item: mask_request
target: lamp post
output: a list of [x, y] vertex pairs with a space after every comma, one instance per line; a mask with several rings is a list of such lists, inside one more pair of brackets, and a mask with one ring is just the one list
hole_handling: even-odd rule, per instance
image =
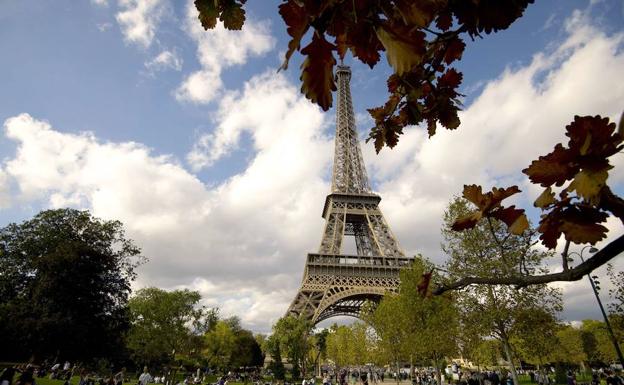
[[[624, 359], [618, 343], [616, 339], [605, 311], [602, 303], [600, 299], [597, 286], [594, 280], [589, 273], [587, 275], [588, 279], [595, 295], [597, 301], [605, 322], [610, 338], [613, 344], [619, 359], [621, 365], [624, 367]], [[584, 261], [582, 254], [587, 247], [590, 247], [589, 253], [595, 253], [599, 250], [594, 247], [586, 246], [581, 249], [580, 253], [576, 252], [572, 252], [567, 255], [577, 254], [583, 263]]]

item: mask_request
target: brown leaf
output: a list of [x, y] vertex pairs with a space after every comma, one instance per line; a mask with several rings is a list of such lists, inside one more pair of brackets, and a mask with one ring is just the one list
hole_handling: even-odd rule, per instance
[[514, 205], [504, 208], [500, 208], [492, 212], [491, 216], [505, 223], [508, 227], [509, 232], [516, 235], [521, 235], [529, 226], [528, 221], [523, 209], [516, 209]]
[[212, 29], [216, 26], [217, 18], [219, 17], [219, 13], [214, 0], [196, 0], [194, 2], [199, 14], [198, 17], [202, 25], [205, 30]]
[[560, 229], [564, 234], [566, 239], [577, 244], [583, 244], [588, 243], [593, 244], [605, 238], [608, 231], [606, 227], [600, 224], [606, 220], [608, 216], [607, 214], [589, 206], [574, 206], [565, 210], [562, 216], [562, 223]]
[[474, 228], [478, 222], [482, 217], [482, 212], [479, 210], [476, 211], [461, 217], [455, 220], [451, 227], [452, 231], [462, 231], [468, 229]]
[[436, 20], [436, 25], [439, 29], [443, 31], [447, 31], [452, 25], [453, 20], [452, 15], [450, 12], [445, 11], [441, 12], [440, 12]]
[[537, 230], [541, 233], [540, 239], [546, 248], [550, 249], [555, 249], [557, 246], [557, 242], [562, 232], [560, 228], [561, 226], [560, 211], [555, 211], [546, 215], [542, 215], [539, 226]]
[[315, 32], [311, 43], [302, 49], [301, 53], [307, 56], [301, 66], [302, 71], [301, 75], [302, 85], [301, 90], [304, 95], [313, 102], [318, 104], [323, 110], [327, 111], [332, 106], [332, 91], [336, 91], [336, 86], [334, 81], [333, 68], [336, 62], [332, 52], [335, 47], [334, 45], [326, 41], [324, 35]]
[[559, 142], [551, 153], [545, 156], [540, 156], [538, 160], [534, 160], [528, 168], [521, 171], [530, 177], [531, 182], [538, 183], [544, 187], [548, 187], [554, 184], [560, 186], [566, 181], [574, 177], [579, 169], [578, 165], [574, 164], [574, 154], [569, 150], [564, 148]]
[[444, 62], [450, 65], [453, 61], [461, 59], [464, 50], [466, 45], [461, 38], [456, 37], [448, 43], [444, 56]]
[[245, 22], [245, 12], [241, 4], [239, 4], [234, 1], [228, 1], [230, 2], [225, 2], [223, 10], [220, 16], [220, 20], [222, 21], [225, 28], [231, 30], [240, 30]]

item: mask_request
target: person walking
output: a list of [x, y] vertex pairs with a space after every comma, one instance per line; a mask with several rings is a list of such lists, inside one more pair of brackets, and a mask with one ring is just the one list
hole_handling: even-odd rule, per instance
[[139, 383], [139, 385], [147, 385], [153, 381], [152, 377], [149, 372], [147, 366], [144, 366], [143, 372], [141, 374], [138, 381]]

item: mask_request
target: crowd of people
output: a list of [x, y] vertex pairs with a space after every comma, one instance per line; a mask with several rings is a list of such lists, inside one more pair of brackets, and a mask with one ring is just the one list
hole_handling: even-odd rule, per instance
[[[115, 373], [112, 370], [108, 376], [102, 376], [70, 364], [67, 360], [64, 364], [56, 363], [52, 365], [43, 364], [39, 366], [22, 365], [5, 368], [0, 375], [0, 385], [37, 385], [35, 379], [45, 377], [64, 381], [64, 385], [70, 385], [71, 377], [78, 376], [78, 385], [122, 385], [130, 381], [138, 385], [160, 384], [167, 385], [227, 385], [231, 382], [239, 382], [256, 385], [271, 385], [271, 382], [265, 382], [259, 371], [226, 374], [217, 378], [216, 383], [210, 383], [207, 378], [208, 372], [197, 369], [195, 373], [187, 373], [182, 376], [177, 375], [175, 370], [167, 369], [165, 374], [152, 376], [145, 366], [136, 381], [136, 376], [128, 377], [125, 367]], [[324, 371], [322, 377], [322, 385], [375, 385], [387, 379], [403, 381], [410, 379], [412, 385], [439, 385], [433, 368], [415, 370], [410, 376], [407, 371], [387, 372], [384, 368], [362, 367], [343, 368], [338, 371], [328, 370]], [[468, 371], [456, 370], [451, 374], [452, 380], [447, 382], [457, 385], [513, 385], [511, 372], [489, 371]], [[593, 371], [591, 382], [577, 383], [575, 372], [567, 371], [567, 385], [624, 385], [624, 380], [619, 373], [607, 369]], [[555, 385], [555, 370], [541, 370], [539, 371], [520, 371], [529, 376], [531, 383], [538, 385]], [[302, 380], [301, 385], [316, 385], [317, 380], [313, 377]], [[284, 385], [296, 385], [287, 382], [283, 382]]]

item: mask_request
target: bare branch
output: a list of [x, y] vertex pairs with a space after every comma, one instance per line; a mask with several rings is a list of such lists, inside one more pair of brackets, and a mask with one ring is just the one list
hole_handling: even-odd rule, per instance
[[543, 284], [559, 281], [575, 281], [579, 280], [597, 268], [605, 264], [617, 256], [624, 251], [624, 234], [607, 245], [598, 252], [584, 262], [571, 269], [566, 270], [556, 273], [541, 275], [529, 276], [473, 277], [467, 277], [445, 285], [440, 286], [433, 291], [433, 295], [439, 295], [450, 290], [458, 290], [470, 285], [476, 284], [495, 285], [513, 285], [519, 288], [532, 285]]
[[564, 271], [566, 271], [569, 269], [568, 262], [568, 253], [569, 247], [571, 242], [568, 240], [566, 240], [566, 243], [564, 249], [562, 253], [562, 266]]

